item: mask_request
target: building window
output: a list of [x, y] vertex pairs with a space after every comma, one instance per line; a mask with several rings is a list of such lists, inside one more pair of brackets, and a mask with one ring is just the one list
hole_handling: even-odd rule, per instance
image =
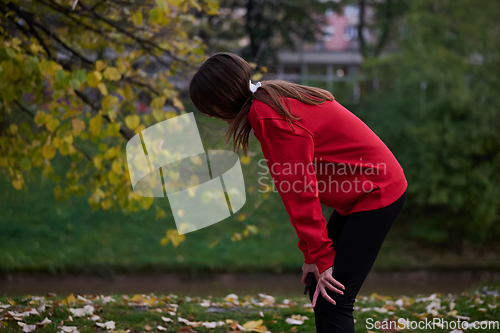
[[299, 66], [287, 65], [285, 66], [284, 67], [284, 74], [300, 74], [301, 72], [301, 70]]
[[349, 41], [357, 38], [358, 37], [358, 33], [357, 26], [346, 26], [344, 30], [344, 39], [347, 41]]
[[334, 26], [328, 26], [324, 28], [323, 29], [323, 33], [324, 31], [325, 35], [323, 35], [323, 41], [330, 41], [333, 39], [335, 34], [335, 30]]
[[325, 75], [327, 74], [327, 70], [326, 65], [322, 64], [309, 64], [308, 69], [308, 74], [311, 75]]

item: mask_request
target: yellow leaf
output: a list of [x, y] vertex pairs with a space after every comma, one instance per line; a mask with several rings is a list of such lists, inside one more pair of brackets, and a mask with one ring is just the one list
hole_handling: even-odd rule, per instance
[[152, 114], [155, 120], [159, 122], [160, 121], [164, 120], [165, 114], [165, 112], [163, 110], [159, 109], [153, 109]]
[[143, 15], [141, 11], [136, 11], [132, 16], [132, 22], [137, 26], [141, 26], [143, 21]]
[[62, 155], [68, 155], [70, 152], [70, 144], [68, 142], [64, 141], [60, 144], [59, 150]]
[[185, 108], [183, 104], [180, 100], [180, 99], [176, 97], [173, 99], [173, 103], [174, 107], [176, 107], [182, 110], [185, 110]]
[[156, 0], [156, 3], [159, 9], [160, 8], [162, 10], [167, 10], [168, 8], [168, 4], [166, 0]]
[[182, 242], [185, 240], [185, 234], [179, 235], [177, 229], [168, 229], [167, 232], [167, 236], [172, 242], [173, 246], [176, 247]]
[[108, 80], [112, 81], [116, 81], [120, 80], [122, 75], [121, 74], [119, 70], [115, 67], [109, 67], [105, 69], [104, 75]]
[[81, 112], [76, 110], [71, 110], [64, 113], [61, 119], [63, 120], [63, 121], [67, 119], [76, 117], [81, 114]]
[[257, 226], [253, 225], [247, 225], [246, 230], [250, 231], [251, 233], [256, 234], [258, 233], [258, 229]]
[[245, 220], [247, 215], [246, 213], [243, 213], [239, 215], [237, 219], [238, 222], [241, 222]]
[[220, 240], [220, 238], [216, 240], [209, 244], [209, 248], [213, 248]]
[[178, 116], [177, 115], [174, 111], [169, 111], [165, 113], [165, 119], [170, 119]]
[[262, 73], [257, 73], [253, 75], [252, 78], [253, 81], [258, 81], [262, 79], [263, 75]]
[[140, 119], [138, 115], [128, 115], [125, 119], [125, 123], [127, 126], [128, 127], [133, 130], [137, 128], [138, 127], [140, 123]]
[[165, 237], [161, 239], [161, 246], [165, 246], [170, 240], [169, 238]]
[[135, 294], [131, 299], [130, 297], [130, 301], [136, 303], [141, 303], [145, 300], [143, 296], [141, 295], [143, 294]]
[[167, 216], [165, 211], [157, 206], [155, 206], [156, 210], [157, 214], [156, 212], [155, 220], [163, 218], [167, 218], [165, 217]]
[[257, 66], [256, 63], [252, 62], [247, 63], [250, 65], [251, 69], [253, 69], [253, 71], [256, 67]]
[[97, 60], [96, 63], [96, 70], [100, 72], [105, 68], [106, 68], [106, 64], [101, 60]]
[[98, 114], [91, 119], [89, 123], [90, 127], [90, 130], [93, 136], [98, 136], [100, 132], [102, 123], [102, 116], [99, 114]]
[[121, 174], [122, 170], [122, 162], [121, 162], [118, 160], [114, 160], [112, 164], [112, 170], [117, 174]]
[[76, 136], [78, 136], [84, 129], [85, 131], [86, 126], [85, 122], [77, 118], [73, 118], [72, 120], [73, 132], [75, 135]]
[[68, 306], [69, 305], [72, 303], [76, 303], [76, 299], [73, 294], [72, 292], [67, 298], [62, 300], [62, 302], [63, 304]]
[[256, 321], [249, 321], [243, 324], [242, 326], [247, 329], [255, 329], [259, 326], [262, 325], [263, 321], [264, 320], [260, 319]]
[[38, 111], [34, 119], [36, 124], [39, 125], [43, 124], [45, 123], [45, 119], [46, 113], [42, 111]]
[[102, 167], [102, 156], [100, 155], [98, 155], [94, 157], [93, 160], [95, 166], [99, 171]]
[[133, 97], [133, 92], [131, 87], [127, 82], [125, 85], [124, 91], [124, 95], [127, 100], [131, 100]]
[[45, 145], [42, 149], [42, 154], [45, 158], [49, 160], [53, 158], [55, 156], [56, 152], [56, 148], [53, 146], [49, 144], [50, 145]]
[[137, 134], [141, 132], [146, 128], [144, 124], [140, 124], [139, 126], [135, 128], [134, 133]]
[[11, 124], [9, 127], [9, 128], [12, 133], [12, 134], [16, 134], [18, 130], [18, 126], [15, 124]]
[[120, 181], [120, 177], [113, 171], [109, 171], [108, 174], [108, 179], [110, 183], [110, 184], [115, 185], [119, 183]]
[[111, 108], [119, 103], [119, 101], [118, 97], [110, 95], [107, 95], [102, 101], [101, 105], [103, 109], [107, 109]]
[[268, 332], [268, 330], [266, 326], [262, 325], [258, 325], [254, 330], [254, 331], [263, 333]]
[[103, 96], [107, 96], [108, 95], [108, 91], [106, 85], [102, 82], [97, 85], [97, 86]]
[[53, 118], [54, 119], [51, 119], [49, 123], [46, 124], [47, 129], [52, 132], [56, 130], [60, 123], [61, 122], [57, 119]]
[[88, 73], [87, 78], [87, 83], [88, 83], [90, 87], [97, 87], [99, 83], [102, 79], [102, 75], [101, 73], [97, 71], [93, 71], [93, 72]]
[[120, 123], [108, 123], [107, 128], [107, 135], [110, 136], [119, 136], [120, 127]]
[[13, 181], [12, 179], [12, 184], [15, 189], [17, 190], [21, 190], [23, 186], [24, 182], [23, 179], [14, 179]]
[[231, 238], [232, 241], [238, 241], [242, 239], [242, 237], [241, 233], [234, 233], [232, 237]]
[[219, 10], [218, 12], [219, 6], [218, 1], [214, 0], [207, 0], [205, 1], [208, 7], [208, 10], [205, 12], [209, 15], [219, 15]]
[[166, 99], [166, 97], [162, 96], [163, 97], [158, 97], [152, 100], [151, 104], [150, 104], [152, 108], [157, 109], [162, 109], [165, 103]]
[[111, 199], [108, 198], [108, 199], [101, 201], [101, 207], [103, 210], [107, 210], [112, 207], [112, 203], [113, 203]]
[[248, 156], [244, 156], [240, 158], [240, 162], [245, 165], [251, 164], [250, 163], [251, 159], [250, 156], [246, 155]]
[[164, 18], [165, 18], [164, 13], [160, 8], [154, 8], [149, 11], [149, 18], [153, 24], [157, 24], [161, 23]]

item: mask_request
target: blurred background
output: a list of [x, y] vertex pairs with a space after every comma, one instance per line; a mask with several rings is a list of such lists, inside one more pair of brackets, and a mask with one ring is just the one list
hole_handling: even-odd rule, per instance
[[[213, 53], [224, 51], [236, 53], [252, 64], [253, 81], [279, 79], [322, 88], [332, 92], [336, 100], [362, 119], [388, 146], [403, 167], [409, 184], [406, 205], [393, 227], [361, 292], [393, 293], [461, 290], [478, 280], [498, 278], [500, 267], [500, 46], [499, 26], [500, 2], [485, 0], [362, 0], [354, 1], [202, 0], [100, 0], [18, 0], [0, 2], [0, 293], [15, 294], [53, 292], [179, 292], [204, 294], [233, 291], [299, 294], [304, 289], [300, 281], [303, 256], [297, 246], [298, 239], [277, 190], [261, 184], [271, 184], [270, 174], [262, 175], [262, 152], [258, 141], [251, 137], [248, 157], [239, 152], [248, 197], [243, 208], [227, 219], [196, 232], [178, 235], [167, 198], [138, 197], [132, 190], [126, 162], [125, 145], [130, 138], [152, 124], [193, 111], [205, 149], [232, 149], [233, 143], [224, 139], [226, 123], [199, 113], [192, 104], [186, 89], [197, 66]], [[324, 216], [328, 220], [334, 208], [323, 206]]]

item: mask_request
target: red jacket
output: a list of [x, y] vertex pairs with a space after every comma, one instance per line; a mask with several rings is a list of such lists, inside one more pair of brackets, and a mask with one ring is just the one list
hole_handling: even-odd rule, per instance
[[[321, 105], [308, 105], [292, 98], [288, 98], [291, 113], [298, 114], [302, 119], [296, 121], [292, 120], [293, 130], [282, 115], [261, 101], [254, 100], [247, 116], [256, 137], [259, 141], [270, 173], [299, 239], [298, 246], [304, 255], [305, 263], [315, 263], [321, 273], [333, 265], [335, 254], [331, 240], [327, 235], [327, 222], [322, 213], [321, 203], [334, 208], [342, 215], [385, 207], [397, 200], [407, 188], [407, 182], [402, 168], [392, 153], [376, 134], [360, 119], [336, 101], [327, 101]], [[269, 179], [266, 184], [273, 187]], [[283, 99], [286, 107], [288, 99]]]

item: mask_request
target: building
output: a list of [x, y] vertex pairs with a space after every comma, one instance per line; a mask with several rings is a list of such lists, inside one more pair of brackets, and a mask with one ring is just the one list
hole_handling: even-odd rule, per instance
[[[326, 33], [318, 43], [309, 43], [305, 41], [298, 41], [297, 50], [283, 50], [278, 53], [278, 62], [275, 73], [267, 75], [266, 79], [275, 78], [307, 85], [315, 86], [326, 89], [335, 95], [354, 102], [359, 101], [360, 95], [360, 70], [363, 59], [359, 46], [358, 32], [359, 16], [359, 7], [351, 5], [344, 6], [340, 14], [330, 10], [325, 11], [326, 25], [321, 29]], [[370, 42], [372, 38], [368, 30], [364, 29], [363, 33], [366, 41]], [[365, 17], [367, 20], [371, 16], [370, 8], [366, 8]]]

